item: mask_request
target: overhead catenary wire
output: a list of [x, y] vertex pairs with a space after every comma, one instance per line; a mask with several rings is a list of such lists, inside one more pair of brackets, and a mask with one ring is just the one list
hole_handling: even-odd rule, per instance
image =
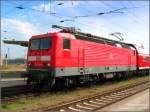
[[[127, 30], [128, 30], [128, 28], [124, 26], [123, 27], [120, 23], [116, 22], [115, 23], [116, 25], [122, 29]], [[101, 2], [104, 3], [105, 6], [111, 9], [113, 8], [111, 5], [103, 1]], [[123, 5], [123, 7], [126, 7], [126, 10], [131, 9], [132, 9], [130, 6], [130, 8]], [[137, 32], [132, 32], [135, 33]], [[136, 8], [137, 8], [137, 7], [136, 6]], [[138, 8], [139, 8], [139, 7], [138, 6]]]
[[[44, 12], [43, 11], [35, 9], [29, 7], [25, 7], [21, 6], [23, 7], [14, 7], [20, 9], [25, 9], [37, 11], [42, 13]], [[58, 14], [60, 15], [54, 14], [56, 15], [50, 14], [50, 16], [54, 16], [60, 19], [61, 17], [62, 19], [63, 15]], [[78, 21], [79, 22], [75, 21], [80, 24], [81, 24], [85, 26], [87, 26], [87, 28], [91, 27], [93, 26], [87, 25], [86, 25]], [[67, 16], [63, 16], [66, 17], [71, 18], [73, 17]], [[45, 12], [44, 13], [45, 13], [49, 15], [49, 13]]]
[[[35, 11], [47, 14], [51, 16], [54, 16], [60, 19], [60, 18], [64, 17], [73, 18], [69, 16], [65, 16], [58, 14], [60, 15], [55, 14], [55, 15], [47, 13], [48, 12], [44, 12], [40, 10], [34, 9], [33, 8], [20, 6], [21, 7], [17, 6], [17, 8], [15, 5], [15, 8], [22, 9], [26, 9]], [[87, 27], [87, 28], [92, 27], [93, 27], [93, 26], [79, 22], [80, 21], [70, 21], [72, 22], [76, 22]]]
[[[62, 18], [63, 17], [73, 18], [68, 16], [63, 16], [63, 15], [59, 16], [60, 15], [58, 12], [57, 14], [51, 14], [50, 16], [54, 16], [58, 18]], [[17, 7], [18, 9], [31, 9], [32, 10], [38, 11], [41, 12], [40, 10], [35, 10], [36, 9], [30, 8], [30, 7], [24, 7], [23, 5], [22, 7]], [[73, 22], [77, 22], [78, 21], [78, 23], [80, 23], [81, 24], [81, 22], [78, 21], [78, 20], [76, 19], [76, 21]], [[81, 16], [79, 16], [77, 17], [77, 16], [75, 16], [77, 18], [81, 17]], [[86, 25], [84, 24], [84, 25], [89, 27], [90, 25]], [[44, 12], [44, 13], [47, 13], [47, 12]], [[102, 12], [101, 14], [103, 14]], [[109, 6], [110, 7], [110, 5]], [[83, 23], [82, 24], [83, 25]], [[45, 1], [45, 0], [44, 0]], [[49, 11], [50, 12], [50, 11]], [[110, 11], [111, 12], [111, 11]], [[42, 12], [43, 13], [43, 12]], [[106, 12], [105, 12], [106, 13]], [[82, 17], [83, 17], [83, 16]]]
[[[115, 11], [123, 9], [126, 9], [124, 8], [126, 7], [122, 8], [110, 11], [106, 12], [98, 13], [95, 15], [101, 15], [111, 13], [123, 13], [121, 12], [115, 12]], [[75, 18], [84, 17], [88, 17], [88, 15], [82, 15], [84, 16], [80, 15], [82, 16], [75, 16]], [[19, 6], [15, 8], [22, 9], [24, 8], [20, 6]], [[44, 0], [44, 5], [45, 3], [45, 1], [46, 0]], [[93, 13], [92, 17], [94, 15]], [[45, 4], [44, 6], [45, 9]], [[51, 3], [51, 0], [50, 1]], [[106, 4], [106, 3], [105, 2], [105, 4]], [[109, 6], [110, 6], [110, 5], [109, 4]], [[33, 9], [33, 8], [32, 7], [32, 9]], [[40, 10], [39, 9], [39, 11], [40, 11]], [[55, 13], [54, 12], [54, 14], [55, 14]]]
[[[128, 8], [126, 9], [132, 10], [130, 9], [140, 8], [144, 6], [148, 6], [146, 5], [141, 5], [137, 7], [132, 7], [134, 6], [130, 7], [128, 5], [128, 7], [124, 5], [121, 5]], [[128, 28], [124, 26], [123, 26], [117, 22], [115, 22], [117, 25], [118, 26], [122, 29], [126, 30], [127, 32], [128, 30]], [[110, 8], [114, 8], [112, 6], [107, 3], [108, 4], [105, 3], [106, 6]], [[138, 32], [133, 31], [129, 33], [132, 33], [133, 35], [137, 33]], [[135, 20], [134, 22], [136, 23]], [[137, 24], [139, 24], [138, 22]], [[141, 25], [140, 24], [140, 26], [141, 26]], [[140, 33], [140, 32], [139, 31], [139, 33]]]
[[[23, 7], [17, 7], [18, 9], [23, 9]], [[75, 16], [77, 18], [77, 17], [81, 17], [81, 16]], [[34, 10], [33, 8], [29, 8], [31, 9]], [[81, 22], [77, 22], [81, 24]], [[89, 25], [86, 25], [86, 26], [89, 26]], [[37, 12], [38, 10], [36, 10]], [[56, 17], [56, 15], [54, 15]], [[103, 13], [100, 13], [103, 14]], [[45, 2], [45, 0], [44, 1]], [[60, 18], [60, 16], [59, 17]], [[40, 10], [39, 10], [40, 11]], [[57, 16], [58, 17], [58, 16]], [[83, 17], [83, 16], [82, 16]], [[83, 25], [83, 24], [82, 24]], [[85, 24], [84, 24], [85, 25]]]
[[[141, 20], [142, 21], [138, 20], [136, 19], [139, 19], [139, 17], [133, 13], [132, 14], [131, 10], [144, 7], [148, 5], [140, 5], [136, 7], [137, 6], [131, 5], [132, 2], [131, 1], [127, 1], [130, 5], [131, 6], [127, 6], [122, 3], [126, 1], [120, 1], [120, 4], [123, 6], [121, 7], [126, 7], [126, 11], [127, 11], [129, 12], [124, 14], [128, 14], [132, 16], [133, 16], [133, 17], [132, 21], [136, 23], [137, 24], [142, 24], [143, 21]], [[113, 8], [111, 5], [103, 1], [102, 3], [108, 7], [111, 8]]]
[[[56, 14], [52, 15], [51, 13], [51, 16], [54, 16], [58, 18], [62, 18], [63, 17], [61, 16], [66, 17], [73, 18], [68, 16], [63, 16], [64, 15], [58, 16], [59, 15], [61, 15], [57, 13], [57, 15]], [[94, 26], [92, 25], [93, 26], [85, 24], [84, 24], [76, 20], [75, 22], [76, 22], [83, 25], [88, 27], [89, 29], [89, 26], [92, 27]], [[36, 9], [30, 8], [31, 10], [35, 10]], [[41, 10], [37, 10], [35, 11], [39, 11]], [[129, 28], [124, 28], [127, 29]], [[45, 11], [44, 13], [46, 13]], [[29, 9], [29, 8], [28, 7], [28, 9]], [[43, 13], [43, 12], [42, 11], [42, 13]], [[118, 23], [117, 22], [117, 24], [118, 24]], [[121, 25], [120, 24], [120, 26], [121, 26]]]
[[[132, 10], [133, 10], [132, 8], [131, 10], [127, 10], [129, 15], [133, 16], [133, 17], [132, 21], [137, 24], [142, 24], [138, 21], [137, 20], [137, 19], [131, 11]], [[125, 6], [123, 2], [121, 0], [120, 3], [122, 6]], [[127, 2], [128, 2], [128, 1], [127, 0]], [[128, 7], [129, 7], [129, 6], [128, 5]]]
[[[140, 8], [144, 6], [148, 6], [146, 5], [141, 5], [137, 7], [129, 7], [123, 6], [123, 9], [129, 10], [137, 8]], [[117, 25], [123, 29], [127, 30], [129, 28], [126, 28], [123, 26], [115, 22]], [[76, 17], [75, 15], [75, 18], [86, 17], [88, 17], [88, 15], [84, 15], [86, 16], [82, 16]], [[111, 7], [111, 5], [105, 4], [106, 5], [109, 7]], [[88, 12], [92, 12], [90, 11], [88, 10]], [[122, 13], [124, 12], [120, 12], [118, 13]], [[101, 13], [99, 14], [103, 14], [105, 13]], [[85, 10], [85, 8], [82, 9]]]
[[[30, 1], [25, 1], [24, 3], [20, 4], [13, 3], [12, 1], [10, 2], [16, 6], [12, 6], [12, 9], [4, 14], [7, 15], [15, 11], [16, 9], [17, 11], [17, 7], [21, 9], [22, 6], [26, 4], [28, 4], [26, 3]], [[8, 5], [7, 3], [7, 5], [5, 4], [7, 7]], [[9, 7], [11, 7], [10, 5]], [[3, 6], [3, 5], [2, 4], [2, 6]]]
[[[142, 24], [144, 20], [139, 17], [139, 16], [135, 14], [135, 10], [134, 7], [131, 11], [130, 9], [129, 11], [134, 17], [137, 21], [138, 23]], [[129, 6], [135, 7], [133, 3], [131, 2], [133, 1], [129, 1], [127, 2], [131, 5]]]

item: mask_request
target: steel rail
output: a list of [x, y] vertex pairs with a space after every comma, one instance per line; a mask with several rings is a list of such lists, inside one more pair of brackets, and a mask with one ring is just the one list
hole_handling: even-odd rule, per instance
[[34, 111], [43, 112], [59, 112], [57, 111], [64, 112], [79, 112], [96, 111], [107, 106], [111, 104], [119, 101], [130, 96], [147, 89], [149, 85], [148, 81], [140, 81], [142, 82], [137, 82], [133, 84], [131, 84], [124, 86], [111, 90], [106, 91], [101, 93], [90, 96], [87, 96], [81, 99], [74, 100], [69, 102], [57, 105], [51, 107], [43, 108]]
[[17, 86], [5, 87], [1, 89], [1, 102], [3, 103], [12, 102], [16, 100], [17, 99], [19, 99], [17, 98], [24, 94], [30, 93], [32, 91], [26, 87], [29, 87], [26, 85], [19, 85]]

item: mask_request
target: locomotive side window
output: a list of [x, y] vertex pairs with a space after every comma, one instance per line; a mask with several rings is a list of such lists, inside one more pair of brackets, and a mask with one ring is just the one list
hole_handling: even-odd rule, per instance
[[63, 41], [63, 49], [70, 49], [70, 39], [66, 38], [64, 38]]
[[40, 43], [39, 39], [35, 39], [31, 40], [31, 42], [30, 49], [33, 50], [38, 50], [39, 48]]

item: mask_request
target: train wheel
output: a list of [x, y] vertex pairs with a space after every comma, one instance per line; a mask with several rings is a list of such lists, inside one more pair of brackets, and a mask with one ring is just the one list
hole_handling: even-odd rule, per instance
[[53, 87], [54, 90], [58, 91], [64, 89], [64, 80], [61, 78], [56, 78], [55, 81], [55, 85]]
[[64, 86], [67, 88], [71, 87], [70, 86], [70, 82], [69, 78], [65, 78], [64, 81]]
[[74, 78], [74, 85], [75, 87], [79, 87], [81, 85], [80, 80], [80, 76], [79, 78], [78, 76]]
[[105, 79], [104, 74], [98, 74], [98, 82], [101, 83], [105, 82], [106, 81], [106, 77]]

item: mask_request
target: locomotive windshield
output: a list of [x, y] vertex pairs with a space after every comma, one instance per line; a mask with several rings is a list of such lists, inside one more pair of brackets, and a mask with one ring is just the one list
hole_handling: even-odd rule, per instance
[[45, 50], [50, 48], [51, 46], [51, 38], [38, 38], [40, 39], [35, 39], [31, 40], [30, 49], [31, 50]]

